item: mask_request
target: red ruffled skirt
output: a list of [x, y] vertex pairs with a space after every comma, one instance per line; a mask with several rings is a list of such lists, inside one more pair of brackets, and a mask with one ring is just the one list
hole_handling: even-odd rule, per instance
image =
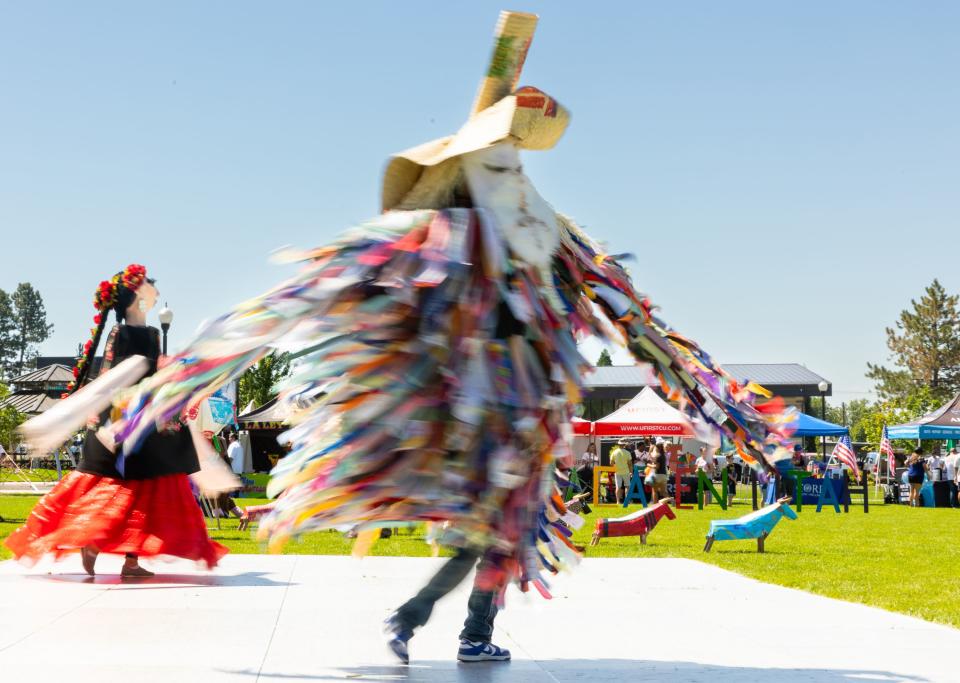
[[211, 568], [228, 552], [228, 548], [209, 539], [201, 510], [194, 497], [187, 475], [177, 474], [142, 480], [123, 480], [74, 471], [66, 476], [35, 506], [25, 524], [8, 537], [5, 542], [17, 558], [32, 564], [48, 554], [58, 558], [89, 545], [96, 547], [101, 553], [134, 554], [143, 557], [171, 556], [205, 562]]

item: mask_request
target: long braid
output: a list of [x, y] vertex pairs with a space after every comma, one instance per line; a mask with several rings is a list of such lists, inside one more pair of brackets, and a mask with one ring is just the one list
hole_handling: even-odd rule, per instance
[[84, 347], [84, 349], [80, 356], [74, 369], [74, 374], [75, 378], [68, 388], [67, 395], [73, 393], [86, 384], [90, 377], [93, 361], [96, 357], [96, 352], [104, 330], [109, 312], [109, 309], [98, 314], [99, 323], [95, 327], [91, 329], [92, 337]]

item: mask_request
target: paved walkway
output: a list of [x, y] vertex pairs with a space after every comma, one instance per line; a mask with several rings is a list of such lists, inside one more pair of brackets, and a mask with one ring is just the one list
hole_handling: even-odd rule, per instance
[[[431, 623], [411, 641], [412, 666], [396, 666], [379, 639], [379, 625], [390, 609], [408, 597], [438, 564], [430, 559], [229, 555], [215, 574], [200, 573], [188, 562], [154, 566], [171, 573], [141, 583], [122, 583], [116, 575], [105, 574], [92, 581], [79, 571], [79, 558], [29, 571], [11, 562], [0, 563], [0, 670], [3, 681], [135, 682], [376, 681], [564, 682], [627, 679], [718, 683], [749, 680], [830, 683], [869, 681], [960, 681], [960, 631], [890, 613], [763, 584], [694, 561], [663, 559], [587, 559], [578, 571], [557, 581], [554, 601], [513, 594], [497, 623], [497, 642], [513, 651], [514, 662], [462, 665], [455, 662], [456, 636], [464, 615], [467, 586], [440, 603]], [[100, 572], [119, 571], [120, 558], [100, 557]]]
[[53, 488], [56, 482], [28, 482], [21, 480], [7, 480], [5, 481], [0, 481], [0, 493], [7, 494], [19, 493], [36, 495], [48, 492]]

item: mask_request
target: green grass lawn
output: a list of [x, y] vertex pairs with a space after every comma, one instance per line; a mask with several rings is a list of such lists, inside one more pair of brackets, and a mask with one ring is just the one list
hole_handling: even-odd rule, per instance
[[[587, 548], [587, 557], [679, 557], [703, 561], [756, 579], [832, 597], [859, 602], [954, 626], [960, 626], [960, 583], [953, 576], [954, 569], [960, 566], [960, 546], [957, 542], [960, 510], [940, 509], [912, 509], [901, 506], [872, 505], [869, 515], [854, 507], [848, 514], [805, 507], [798, 521], [782, 520], [768, 541], [766, 554], [757, 554], [755, 541], [717, 542], [709, 555], [702, 550], [710, 519], [739, 516], [750, 511], [749, 505], [737, 504], [725, 512], [714, 506], [705, 511], [679, 510], [675, 521], [662, 520], [643, 547], [636, 538], [601, 539], [599, 546]], [[337, 532], [312, 533], [286, 546], [287, 554], [349, 554], [352, 542]], [[372, 555], [429, 556], [422, 527], [414, 527], [375, 544]], [[0, 496], [0, 539], [21, 524], [37, 500], [36, 496]], [[238, 532], [236, 519], [222, 522], [222, 530], [211, 529], [211, 536], [237, 553], [264, 552], [249, 532]], [[575, 536], [576, 543], [588, 544], [595, 518], [625, 514], [621, 507], [600, 506]], [[238, 500], [241, 505], [263, 503], [257, 499]], [[11, 555], [0, 545], [0, 560]]]
[[[5, 467], [0, 470], [0, 482], [20, 482], [24, 481], [43, 482], [57, 482], [58, 478], [56, 469], [39, 467], [31, 469], [26, 465], [21, 465], [21, 469], [18, 471]], [[69, 468], [65, 465], [61, 472], [65, 473], [68, 472]]]

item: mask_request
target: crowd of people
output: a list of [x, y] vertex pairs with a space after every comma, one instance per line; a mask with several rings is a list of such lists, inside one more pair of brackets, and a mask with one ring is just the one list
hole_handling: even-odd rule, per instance
[[[610, 502], [622, 503], [629, 491], [634, 468], [638, 466], [643, 477], [644, 486], [650, 490], [650, 499], [654, 504], [668, 495], [667, 486], [671, 472], [667, 442], [658, 437], [651, 439], [620, 439], [609, 451], [609, 463], [614, 469], [614, 476], [600, 496]], [[678, 463], [689, 464], [698, 472], [702, 471], [710, 480], [718, 480], [728, 459], [723, 456], [716, 456], [708, 446], [700, 446], [697, 458], [687, 452], [678, 455]], [[591, 442], [578, 460], [576, 470], [579, 489], [585, 489], [593, 487], [595, 469], [601, 462], [595, 442]], [[735, 470], [728, 479], [731, 493], [735, 493], [736, 480], [743, 468], [731, 459], [729, 463]], [[707, 492], [706, 503], [711, 502], [712, 495]]]
[[960, 452], [957, 447], [953, 447], [946, 456], [941, 456], [939, 452], [935, 452], [926, 458], [922, 449], [918, 447], [907, 458], [905, 464], [907, 468], [907, 482], [909, 486], [908, 504], [912, 507], [922, 507], [921, 490], [926, 480], [948, 482], [950, 491], [949, 502], [951, 507], [960, 507], [960, 500], [957, 495], [960, 490]]

